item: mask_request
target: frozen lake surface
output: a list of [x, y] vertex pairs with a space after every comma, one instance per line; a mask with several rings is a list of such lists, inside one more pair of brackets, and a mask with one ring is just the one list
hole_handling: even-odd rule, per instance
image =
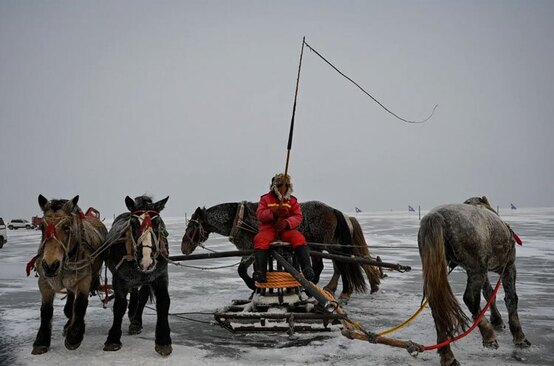
[[[235, 299], [246, 299], [251, 293], [236, 273], [237, 258], [213, 259], [182, 263], [199, 267], [231, 267], [209, 270], [170, 265], [171, 326], [174, 352], [169, 358], [163, 358], [154, 351], [155, 312], [150, 303], [145, 311], [143, 332], [137, 336], [126, 335], [129, 320], [125, 317], [123, 325], [122, 349], [117, 352], [104, 352], [102, 348], [112, 321], [111, 302], [105, 310], [98, 298], [91, 298], [86, 317], [86, 335], [79, 349], [70, 352], [63, 345], [62, 328], [66, 320], [63, 311], [64, 301], [59, 297], [55, 300], [51, 350], [43, 355], [31, 356], [32, 345], [40, 322], [40, 298], [36, 278], [25, 276], [25, 265], [36, 252], [40, 239], [39, 230], [8, 231], [9, 242], [0, 250], [0, 365], [24, 365], [39, 364], [64, 366], [69, 365], [295, 365], [307, 364], [318, 365], [416, 365], [439, 364], [439, 356], [433, 351], [422, 353], [415, 359], [404, 350], [347, 339], [338, 332], [311, 334], [234, 334], [213, 323], [212, 313]], [[554, 208], [516, 209], [501, 216], [525, 242], [517, 248], [519, 313], [523, 329], [533, 346], [525, 350], [515, 349], [508, 329], [498, 333], [499, 350], [483, 349], [478, 330], [453, 345], [454, 356], [464, 365], [554, 365], [554, 356], [552, 352], [554, 320]], [[384, 261], [413, 266], [410, 273], [388, 272], [388, 277], [383, 280], [380, 291], [374, 294], [356, 294], [345, 308], [351, 318], [358, 321], [370, 331], [377, 332], [398, 324], [412, 314], [420, 305], [422, 289], [421, 268], [417, 247], [418, 216], [402, 212], [357, 213], [372, 254], [381, 256]], [[413, 323], [389, 336], [428, 345], [435, 344], [436, 336], [430, 312], [427, 308]], [[171, 255], [180, 254], [180, 243], [184, 230], [183, 218], [164, 218], [168, 226]], [[460, 303], [467, 277], [459, 269], [451, 273], [451, 283]], [[216, 251], [234, 250], [234, 246], [222, 237], [213, 234], [205, 246]], [[504, 296], [502, 288], [498, 292], [499, 308], [507, 324], [507, 313], [502, 300]], [[326, 261], [321, 284], [327, 284], [332, 266]], [[499, 276], [491, 273], [490, 277], [493, 287]], [[201, 247], [195, 253], [205, 252]]]

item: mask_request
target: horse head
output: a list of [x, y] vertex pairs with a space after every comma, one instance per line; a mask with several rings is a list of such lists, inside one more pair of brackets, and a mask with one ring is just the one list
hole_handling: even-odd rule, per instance
[[189, 220], [184, 235], [183, 234], [181, 249], [183, 254], [189, 254], [193, 252], [199, 244], [205, 242], [208, 238], [209, 234], [206, 211], [205, 207], [198, 207], [193, 214]]
[[147, 196], [139, 196], [133, 200], [128, 195], [125, 199], [126, 205], [130, 213], [130, 236], [133, 246], [133, 251], [140, 270], [143, 272], [151, 272], [155, 269], [157, 262], [157, 258], [165, 247], [166, 239], [165, 225], [160, 217], [160, 213], [164, 208], [169, 196], [157, 202], [153, 203], [151, 198]]
[[71, 200], [50, 200], [39, 194], [38, 201], [39, 205], [43, 213], [43, 219], [40, 225], [42, 236], [39, 252], [38, 260], [41, 264], [36, 267], [47, 277], [55, 277], [61, 272], [64, 262], [78, 250], [78, 246], [80, 242], [81, 230], [81, 212], [77, 204], [79, 197], [78, 195]]
[[495, 213], [496, 214], [497, 213], [491, 206], [486, 196], [481, 196], [483, 197], [472, 197], [464, 201], [464, 204], [470, 204], [476, 206], [481, 206]]

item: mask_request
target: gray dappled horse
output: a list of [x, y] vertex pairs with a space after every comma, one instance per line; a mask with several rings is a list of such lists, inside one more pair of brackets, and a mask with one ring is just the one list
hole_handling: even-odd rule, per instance
[[41, 311], [41, 324], [33, 345], [32, 354], [41, 354], [47, 352], [50, 346], [53, 309], [53, 302], [56, 292], [67, 288], [67, 299], [64, 308], [64, 313], [68, 319], [64, 327], [65, 344], [66, 348], [73, 350], [79, 347], [83, 339], [85, 331], [85, 324], [84, 319], [88, 303], [89, 294], [94, 292], [99, 284], [99, 275], [103, 260], [96, 252], [103, 244], [107, 231], [102, 222], [94, 217], [84, 216], [77, 204], [80, 196], [76, 196], [71, 200], [49, 200], [40, 194], [38, 198], [39, 205], [43, 213], [43, 219], [40, 225], [42, 237], [35, 264], [39, 275], [38, 282], [42, 300]]
[[[499, 217], [490, 206], [486, 197], [469, 198], [464, 204], [450, 204], [436, 207], [421, 219], [418, 237], [418, 244], [423, 268], [424, 294], [428, 298], [437, 332], [437, 342], [439, 343], [455, 336], [455, 332], [466, 329], [469, 320], [461, 309], [449, 285], [447, 267], [461, 266], [467, 273], [467, 283], [463, 298], [475, 321], [481, 311], [480, 300], [481, 288], [489, 298], [493, 290], [488, 283], [488, 270], [500, 274], [505, 294], [505, 302], [509, 316], [509, 326], [515, 346], [526, 347], [530, 345], [522, 330], [517, 311], [518, 298], [516, 292], [515, 242], [513, 231]], [[484, 317], [479, 324], [484, 346], [490, 348], [498, 348], [495, 332], [490, 322]], [[458, 365], [449, 345], [437, 349], [443, 365]], [[500, 325], [502, 321], [497, 310], [491, 319], [494, 325]]]
[[[104, 346], [104, 351], [118, 351], [121, 347], [121, 332], [122, 319], [127, 309], [127, 293], [133, 292], [129, 309], [130, 324], [128, 333], [135, 334], [140, 333], [142, 326], [142, 312], [151, 290], [156, 298], [156, 307], [157, 319], [155, 335], [155, 351], [164, 356], [171, 354], [172, 350], [168, 314], [170, 303], [170, 298], [168, 292], [168, 277], [167, 260], [168, 252], [165, 225], [160, 215], [169, 197], [154, 203], [149, 196], [139, 196], [134, 200], [127, 196], [125, 202], [129, 212], [121, 214], [115, 219], [106, 239], [106, 243], [109, 247], [106, 257], [106, 263], [113, 276], [113, 288], [115, 297], [113, 309], [113, 323]], [[140, 299], [137, 299], [137, 290], [140, 286]], [[137, 301], [142, 303], [137, 309]]]
[[[227, 237], [239, 249], [253, 249], [253, 239], [258, 230], [258, 225], [256, 213], [258, 203], [248, 202], [235, 202], [215, 205], [207, 209], [198, 207], [191, 217], [186, 228], [181, 247], [183, 254], [191, 254], [198, 245], [206, 241], [210, 233], [214, 232]], [[345, 215], [341, 212], [321, 202], [315, 201], [309, 201], [300, 204], [304, 218], [298, 229], [302, 232], [308, 242], [323, 243], [324, 245], [310, 248], [313, 250], [321, 251], [325, 250], [331, 253], [370, 257], [369, 251], [360, 226], [356, 219]], [[365, 271], [371, 286], [371, 292], [377, 291], [380, 281], [380, 271], [373, 266], [336, 261], [334, 265], [335, 273], [326, 288], [335, 293], [340, 272], [343, 283], [343, 289], [340, 297], [341, 301], [346, 302], [353, 291], [362, 292], [366, 291], [366, 286], [361, 269]], [[247, 273], [247, 267], [252, 263], [242, 260], [238, 270], [240, 275], [250, 289], [254, 289], [254, 282]], [[323, 267], [322, 258], [312, 257], [313, 265], [316, 276], [315, 283], [317, 283]]]

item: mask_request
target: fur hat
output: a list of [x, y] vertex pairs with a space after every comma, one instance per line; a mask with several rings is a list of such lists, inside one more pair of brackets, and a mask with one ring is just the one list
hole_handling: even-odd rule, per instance
[[[290, 199], [290, 197], [293, 191], [293, 187], [291, 181], [290, 175], [286, 175], [282, 173], [277, 173], [272, 179], [270, 187], [270, 190], [274, 192], [279, 199]], [[287, 188], [285, 193], [283, 197], [279, 191], [278, 186], [284, 184], [288, 187]]]

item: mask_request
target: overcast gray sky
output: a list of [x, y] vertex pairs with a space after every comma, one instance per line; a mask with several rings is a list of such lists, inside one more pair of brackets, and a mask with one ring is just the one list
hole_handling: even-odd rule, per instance
[[52, 198], [70, 198], [79, 193], [81, 207], [95, 206], [107, 217], [125, 210], [124, 197], [148, 193], [159, 199], [170, 196], [165, 215], [181, 216], [199, 206], [246, 199], [254, 201], [266, 191], [273, 173], [283, 171], [302, 35], [317, 50], [396, 113], [408, 119], [424, 119], [438, 103], [436, 115], [426, 124], [408, 125], [389, 115], [305, 48], [290, 169], [297, 197], [302, 201], [321, 200], [343, 210], [405, 210], [409, 204], [427, 209], [443, 203], [459, 202], [471, 196], [487, 194], [493, 205], [554, 206], [554, 123], [554, 2], [546, 1], [134, 1], [0, 1], [0, 216], [8, 219], [38, 214], [37, 194]]

